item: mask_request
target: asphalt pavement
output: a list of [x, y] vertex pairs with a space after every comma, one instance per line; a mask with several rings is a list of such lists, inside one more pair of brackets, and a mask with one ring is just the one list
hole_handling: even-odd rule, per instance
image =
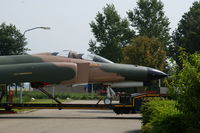
[[[25, 112], [17, 114], [0, 114], [0, 133], [140, 133], [141, 127], [141, 117], [139, 114], [117, 115], [111, 110], [55, 110], [46, 109], [42, 110], [34, 110], [30, 112]], [[72, 103], [88, 103], [92, 101], [76, 101]]]

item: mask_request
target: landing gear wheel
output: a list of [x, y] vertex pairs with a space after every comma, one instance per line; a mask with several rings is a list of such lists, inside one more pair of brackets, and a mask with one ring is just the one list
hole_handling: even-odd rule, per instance
[[112, 98], [108, 98], [108, 97], [104, 99], [104, 104], [108, 105], [112, 103]]

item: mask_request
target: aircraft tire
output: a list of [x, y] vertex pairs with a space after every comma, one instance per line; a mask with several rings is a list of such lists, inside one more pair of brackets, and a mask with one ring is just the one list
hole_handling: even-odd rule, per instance
[[106, 97], [105, 99], [104, 97], [104, 104], [105, 104], [107, 105], [112, 104], [112, 98], [110, 98]]

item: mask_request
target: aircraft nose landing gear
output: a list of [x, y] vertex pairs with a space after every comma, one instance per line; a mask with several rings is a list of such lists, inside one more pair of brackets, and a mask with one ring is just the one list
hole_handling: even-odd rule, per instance
[[109, 105], [107, 104], [112, 104], [112, 97], [116, 95], [113, 89], [109, 86], [107, 86], [106, 90], [107, 88], [107, 96], [108, 97], [104, 98], [104, 104]]

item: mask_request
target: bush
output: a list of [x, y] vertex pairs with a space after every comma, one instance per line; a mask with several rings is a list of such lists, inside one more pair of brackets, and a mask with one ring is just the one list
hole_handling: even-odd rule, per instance
[[[158, 116], [161, 112], [164, 115], [179, 114], [179, 112], [176, 108], [175, 105], [176, 107], [176, 102], [172, 100], [163, 100], [159, 98], [154, 98], [150, 100], [150, 102], [145, 103], [142, 107], [141, 112], [142, 110], [143, 120], [143, 125], [153, 120], [155, 116]], [[163, 117], [161, 116], [160, 116], [158, 117]]]
[[158, 99], [154, 99], [149, 102], [145, 103], [142, 107], [142, 111], [143, 119], [142, 118], [143, 125], [142, 129], [144, 133], [185, 133], [183, 132], [187, 129], [185, 124], [184, 122], [185, 118], [183, 114], [176, 109], [176, 102], [171, 100], [164, 100]]

